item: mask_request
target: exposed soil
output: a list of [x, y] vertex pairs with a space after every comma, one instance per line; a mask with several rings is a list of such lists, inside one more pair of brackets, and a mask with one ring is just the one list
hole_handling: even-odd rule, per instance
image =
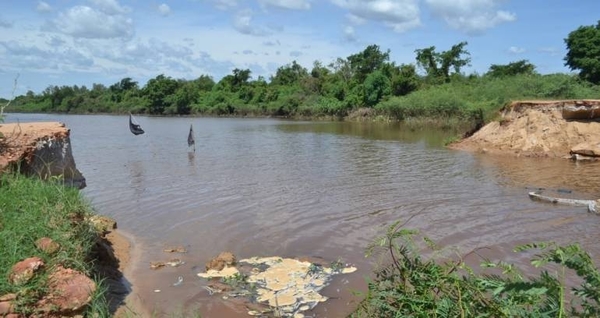
[[69, 130], [64, 124], [56, 122], [37, 122], [33, 123], [22, 123], [0, 124], [0, 136], [4, 136], [0, 140], [0, 171], [4, 170], [9, 164], [14, 163], [20, 159], [24, 159], [27, 155], [32, 153], [33, 148], [35, 148], [36, 141], [46, 137], [50, 137], [63, 138], [69, 135]]
[[[132, 258], [132, 240], [124, 233], [116, 231], [116, 222], [114, 228], [109, 228], [104, 231], [97, 238], [92, 257], [97, 265], [95, 269], [96, 273], [103, 278], [109, 289], [107, 296], [110, 304], [110, 308], [115, 317], [130, 317], [136, 315], [144, 314], [143, 308], [132, 295], [131, 289], [123, 274], [128, 268]], [[29, 159], [36, 152], [36, 144], [39, 140], [51, 138], [58, 140], [69, 137], [69, 130], [64, 124], [56, 122], [36, 122], [30, 123], [0, 124], [0, 172], [4, 171], [20, 161]], [[69, 297], [71, 301], [75, 297]]]
[[596, 147], [600, 141], [600, 100], [562, 100], [558, 101], [519, 101], [511, 103], [502, 109], [500, 113], [500, 119], [486, 125], [469, 137], [450, 145], [450, 148], [500, 155], [535, 157], [571, 157], [573, 148], [590, 147]]

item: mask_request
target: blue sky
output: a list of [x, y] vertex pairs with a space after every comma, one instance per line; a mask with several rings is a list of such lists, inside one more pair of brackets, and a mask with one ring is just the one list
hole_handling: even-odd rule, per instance
[[38, 94], [50, 85], [85, 85], [90, 88], [93, 83], [111, 85], [129, 76], [143, 86], [147, 80], [161, 74], [175, 78], [194, 79], [206, 73], [217, 81], [235, 68], [250, 69], [255, 80], [260, 74], [268, 78], [280, 66], [295, 61], [310, 69], [315, 59], [326, 65], [340, 57], [344, 58], [374, 44], [391, 51], [391, 59], [397, 63], [415, 63], [415, 49], [435, 46], [438, 51], [443, 51], [462, 41], [469, 42], [466, 48], [471, 54], [472, 62], [465, 72], [485, 73], [491, 64], [503, 64], [527, 58], [542, 73], [569, 72], [563, 61], [566, 51], [563, 39], [581, 25], [595, 25], [600, 18], [600, 1], [596, 0], [241, 0], [68, 0], [24, 1], [0, 0], [0, 97], [11, 98], [14, 79], [19, 73], [15, 95], [25, 94], [29, 89]]

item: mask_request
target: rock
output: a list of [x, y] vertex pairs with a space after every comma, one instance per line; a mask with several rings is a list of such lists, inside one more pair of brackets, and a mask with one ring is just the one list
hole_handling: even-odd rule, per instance
[[69, 314], [75, 314], [81, 311], [92, 299], [93, 295], [96, 290], [96, 283], [82, 273], [72, 269], [67, 269], [59, 265], [50, 275], [48, 282], [48, 293], [38, 303], [38, 307], [43, 309], [43, 311], [48, 313], [52, 312], [64, 315]]
[[44, 266], [44, 263], [42, 259], [38, 257], [32, 257], [24, 260], [15, 264], [12, 268], [9, 277], [9, 283], [16, 285], [22, 285], [28, 282], [35, 274], [38, 270]]
[[590, 157], [600, 157], [600, 143], [593, 143], [586, 142], [578, 144], [577, 145], [571, 148], [570, 154], [573, 155], [577, 154], [580, 155]]
[[95, 215], [89, 218], [89, 220], [98, 232], [103, 233], [109, 232], [117, 228], [117, 224], [115, 220], [111, 218], [104, 216], [99, 215]]
[[35, 242], [36, 247], [42, 251], [48, 254], [53, 254], [59, 250], [60, 246], [58, 243], [47, 237], [42, 237], [44, 238], [41, 238]]
[[205, 267], [207, 271], [211, 270], [220, 271], [227, 266], [231, 266], [235, 265], [236, 261], [235, 255], [230, 252], [222, 252], [215, 258], [211, 260], [207, 263]]
[[175, 252], [180, 253], [185, 253], [188, 251], [184, 248], [186, 247], [178, 246], [176, 247], [172, 247], [166, 248], [163, 250], [164, 252], [173, 253]]
[[16, 294], [5, 294], [7, 295], [0, 296], [0, 317], [4, 317], [9, 314], [13, 313], [14, 308], [14, 304], [13, 301], [16, 300]]

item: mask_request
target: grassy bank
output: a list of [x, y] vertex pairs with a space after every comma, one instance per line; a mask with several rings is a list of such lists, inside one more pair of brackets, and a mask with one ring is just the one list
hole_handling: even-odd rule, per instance
[[[365, 299], [350, 317], [600, 317], [600, 273], [588, 254], [577, 245], [560, 246], [550, 243], [537, 243], [516, 247], [514, 251], [533, 254], [531, 264], [539, 270], [538, 276], [528, 277], [514, 265], [502, 261], [496, 262], [482, 260], [482, 269], [472, 269], [462, 260], [469, 254], [478, 254], [476, 250], [464, 255], [458, 255], [448, 262], [439, 259], [448, 259], [448, 255], [431, 241], [414, 230], [404, 229], [399, 223], [395, 223], [369, 247], [368, 253], [383, 253], [388, 255], [388, 264], [377, 271], [375, 277], [370, 283]], [[565, 286], [567, 275], [576, 276], [580, 286]], [[433, 251], [433, 257], [426, 259], [420, 253], [425, 246]]]
[[453, 119], [463, 119], [469, 121], [476, 117], [478, 110], [482, 110], [485, 121], [491, 121], [497, 114], [498, 110], [511, 101], [520, 100], [584, 99], [595, 99], [600, 98], [600, 86], [594, 85], [581, 81], [576, 77], [564, 74], [555, 74], [551, 75], [523, 75], [499, 78], [474, 77], [457, 80], [444, 84], [432, 86], [401, 97], [393, 97], [375, 106], [377, 113], [387, 115], [398, 120], [403, 120], [409, 118], [423, 118], [440, 119], [446, 121]]
[[[12, 174], [2, 174], [0, 178], [0, 271], [2, 275], [0, 282], [0, 296], [11, 293], [16, 294], [16, 312], [29, 316], [34, 312], [36, 302], [47, 293], [48, 271], [58, 265], [79, 271], [94, 279], [98, 287], [91, 303], [86, 310], [86, 316], [95, 317], [110, 317], [107, 301], [103, 295], [106, 290], [95, 271], [93, 249], [99, 234], [89, 222], [83, 221], [91, 215], [92, 211], [77, 189], [66, 187], [59, 184]], [[24, 285], [17, 286], [9, 283], [10, 268], [17, 262], [33, 256], [39, 257], [45, 262], [44, 270]], [[35, 242], [42, 237], [49, 237], [61, 246], [56, 253], [48, 254], [36, 248]]]

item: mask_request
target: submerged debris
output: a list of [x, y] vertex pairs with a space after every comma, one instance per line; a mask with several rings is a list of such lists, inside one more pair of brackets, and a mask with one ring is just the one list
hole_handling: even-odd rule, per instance
[[160, 261], [150, 262], [150, 268], [153, 269], [159, 269], [168, 265], [172, 267], [177, 267], [186, 263], [179, 259], [171, 259], [170, 261], [164, 262]]
[[181, 276], [179, 276], [177, 282], [173, 283], [173, 286], [178, 286], [182, 284], [183, 282], [183, 277]]
[[223, 252], [218, 255], [218, 256], [211, 260], [206, 264], [205, 268], [207, 271], [212, 270], [220, 271], [221, 270], [227, 266], [234, 266], [236, 262], [236, 259], [233, 253], [229, 252]]
[[176, 246], [178, 247], [172, 247], [166, 248], [162, 251], [166, 252], [171, 253], [177, 252], [175, 253], [187, 253], [187, 251], [185, 247], [181, 246]]
[[[333, 275], [355, 272], [356, 268], [346, 266], [338, 261], [332, 263], [329, 267], [319, 264], [290, 258], [272, 257], [252, 257], [252, 258], [240, 260], [237, 268], [233, 266], [225, 266], [220, 270], [208, 269], [206, 273], [197, 273], [200, 277], [212, 279], [221, 278], [221, 283], [215, 283], [210, 287], [206, 287], [210, 294], [217, 292], [228, 292], [227, 297], [248, 297], [247, 305], [250, 315], [261, 315], [267, 313], [271, 313], [281, 317], [303, 317], [302, 312], [312, 309], [319, 303], [326, 301], [327, 297], [320, 295], [319, 291], [329, 284]], [[218, 287], [223, 283], [232, 286], [230, 290]]]

